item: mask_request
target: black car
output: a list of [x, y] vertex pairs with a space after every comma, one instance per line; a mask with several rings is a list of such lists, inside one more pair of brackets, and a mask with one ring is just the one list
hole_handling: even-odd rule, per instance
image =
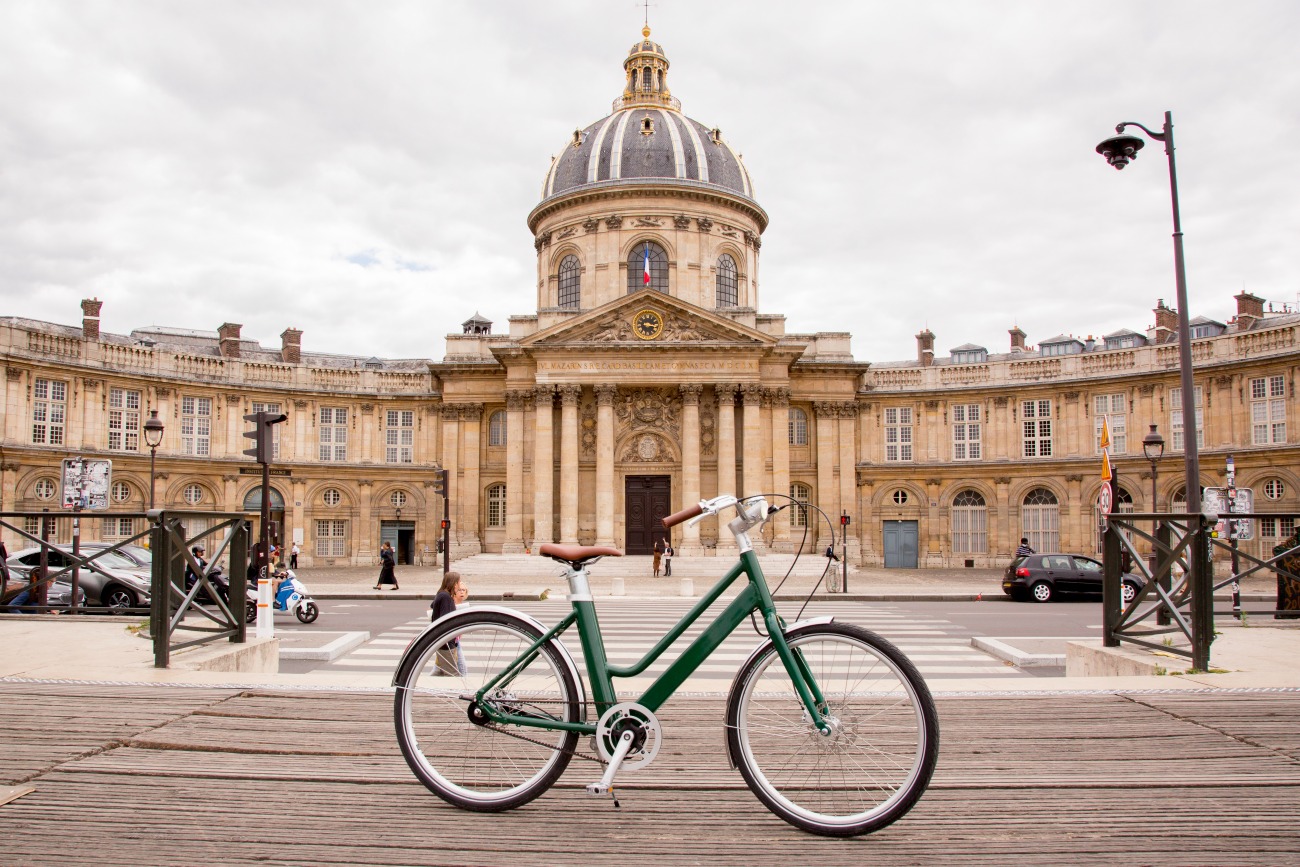
[[[1060, 553], [1037, 553], [1015, 559], [1007, 566], [1002, 583], [1003, 592], [1014, 599], [1031, 599], [1038, 602], [1048, 602], [1062, 594], [1102, 594], [1102, 564], [1097, 560], [1079, 555]], [[1121, 576], [1122, 597], [1126, 605], [1146, 583], [1143, 577], [1124, 572]]]

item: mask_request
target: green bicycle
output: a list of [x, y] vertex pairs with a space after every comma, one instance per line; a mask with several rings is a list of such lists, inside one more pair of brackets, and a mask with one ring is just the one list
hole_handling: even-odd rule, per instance
[[[651, 764], [664, 737], [655, 713], [743, 620], [758, 615], [768, 634], [738, 670], [728, 696], [725, 718], [727, 757], [762, 803], [778, 816], [803, 830], [830, 836], [853, 836], [880, 829], [905, 814], [926, 789], [938, 758], [939, 727], [933, 700], [918, 670], [896, 647], [868, 630], [824, 616], [788, 625], [780, 618], [747, 533], [775, 512], [763, 497], [741, 499], [725, 494], [662, 519], [665, 528], [734, 508], [737, 516], [728, 525], [739, 545], [739, 561], [636, 665], [609, 666], [589, 586], [587, 566], [605, 556], [622, 556], [615, 548], [543, 544], [539, 552], [566, 565], [572, 611], [551, 629], [526, 614], [491, 605], [458, 610], [433, 623], [407, 647], [394, 676], [396, 734], [405, 759], [420, 782], [449, 803], [473, 811], [503, 811], [527, 803], [547, 790], [566, 769], [581, 736], [591, 736], [606, 768], [600, 780], [585, 787], [593, 795], [612, 794], [615, 774]], [[743, 574], [748, 584], [634, 702], [619, 702], [612, 679], [635, 677], [646, 670]], [[576, 624], [595, 710], [592, 715], [577, 665], [559, 637]]]

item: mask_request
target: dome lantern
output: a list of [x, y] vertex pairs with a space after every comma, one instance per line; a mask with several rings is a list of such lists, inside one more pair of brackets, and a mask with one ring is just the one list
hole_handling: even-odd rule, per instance
[[632, 46], [624, 63], [625, 73], [625, 84], [622, 96], [613, 106], [614, 110], [639, 106], [668, 107], [680, 112], [680, 102], [672, 97], [666, 82], [667, 72], [670, 64], [661, 45], [649, 39], [650, 29], [647, 24], [642, 31], [643, 39]]

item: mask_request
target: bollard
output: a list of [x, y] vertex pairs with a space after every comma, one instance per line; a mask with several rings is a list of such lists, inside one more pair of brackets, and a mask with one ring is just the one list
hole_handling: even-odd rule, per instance
[[680, 581], [679, 595], [686, 597], [692, 597], [694, 596], [692, 579], [684, 576]]
[[611, 596], [621, 596], [625, 595], [625, 591], [624, 578], [616, 576], [611, 579]]

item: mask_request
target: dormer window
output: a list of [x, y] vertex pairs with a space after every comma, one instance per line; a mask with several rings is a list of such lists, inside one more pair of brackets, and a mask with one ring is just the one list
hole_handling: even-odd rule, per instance
[[1063, 335], [1040, 343], [1040, 354], [1046, 357], [1079, 354], [1083, 352], [1084, 346], [1082, 342], [1072, 337]]
[[988, 361], [988, 353], [986, 348], [971, 344], [967, 344], [950, 350], [951, 361], [954, 365], [965, 364], [980, 364]]
[[1195, 325], [1191, 327], [1190, 331], [1192, 339], [1198, 339], [1216, 336], [1222, 333], [1222, 328], [1213, 323]]
[[651, 135], [655, 133], [653, 119], [647, 116], [642, 119], [641, 126], [641, 135]]

